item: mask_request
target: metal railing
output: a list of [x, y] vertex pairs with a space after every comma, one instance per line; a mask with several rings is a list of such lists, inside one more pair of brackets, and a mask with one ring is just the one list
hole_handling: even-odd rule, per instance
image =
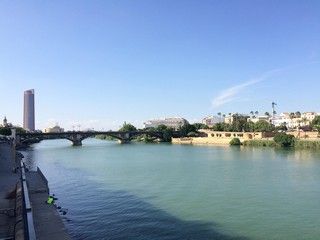
[[28, 188], [26, 180], [25, 167], [25, 166], [22, 160], [21, 161], [21, 184], [22, 188], [23, 204], [23, 215], [24, 227], [25, 239], [30, 240], [36, 240], [36, 237], [34, 223], [33, 217], [31, 204], [29, 196]]

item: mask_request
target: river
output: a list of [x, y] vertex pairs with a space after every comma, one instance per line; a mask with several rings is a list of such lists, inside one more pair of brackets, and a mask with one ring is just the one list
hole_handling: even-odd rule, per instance
[[283, 150], [268, 148], [175, 145], [167, 144], [142, 144], [137, 143], [121, 145], [115, 142], [92, 139], [86, 139], [81, 147], [74, 147], [66, 140], [57, 140], [43, 141], [24, 152], [26, 164], [31, 168], [40, 167], [49, 182], [50, 190], [59, 198], [58, 204], [70, 211], [63, 218], [68, 230], [74, 239], [213, 239], [320, 239], [320, 152], [312, 151]]

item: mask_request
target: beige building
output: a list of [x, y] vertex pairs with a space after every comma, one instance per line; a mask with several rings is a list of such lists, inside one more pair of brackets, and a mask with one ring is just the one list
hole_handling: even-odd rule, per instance
[[228, 116], [224, 117], [224, 123], [228, 124], [232, 124], [233, 120], [234, 119], [232, 115], [230, 116]]
[[299, 130], [301, 131], [292, 131], [286, 133], [288, 134], [293, 135], [296, 137], [294, 138], [305, 140], [320, 140], [320, 134], [316, 131], [305, 131]]
[[240, 117], [245, 118], [249, 118], [249, 116], [245, 114], [233, 114], [231, 115], [225, 116], [224, 119], [224, 123], [228, 124], [232, 124], [234, 120], [237, 116]]
[[172, 138], [172, 143], [179, 144], [229, 144], [232, 139], [235, 138], [239, 138], [241, 142], [248, 140], [260, 140], [264, 138], [272, 138], [274, 134], [270, 133], [258, 132], [224, 132], [208, 130], [201, 129], [199, 132], [203, 133], [204, 137], [194, 137], [176, 138]]

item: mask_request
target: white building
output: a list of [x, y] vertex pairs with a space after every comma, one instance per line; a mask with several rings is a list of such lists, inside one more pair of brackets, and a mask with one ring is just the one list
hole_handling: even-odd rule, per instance
[[235, 118], [239, 117], [243, 118], [247, 118], [248, 120], [249, 116], [246, 114], [241, 114], [235, 113], [237, 114], [232, 114], [224, 117], [224, 123], [228, 124], [232, 124]]
[[272, 124], [276, 126], [286, 125], [287, 128], [296, 128], [310, 125], [312, 121], [318, 114], [314, 112], [306, 112], [301, 114], [301, 117], [290, 117], [290, 113], [284, 112], [286, 113], [281, 113], [280, 115], [273, 118], [272, 120]]
[[44, 129], [44, 133], [59, 133], [64, 132], [64, 129], [60, 127], [57, 125], [53, 127], [49, 127]]
[[176, 129], [176, 130], [180, 128], [182, 126], [188, 123], [188, 122], [186, 119], [178, 117], [170, 117], [172, 118], [157, 119], [149, 120], [144, 123], [144, 127], [147, 128], [155, 128], [161, 125], [164, 125], [170, 128]]
[[210, 127], [218, 123], [220, 123], [224, 121], [221, 117], [217, 116], [208, 116], [202, 119], [202, 123]]
[[318, 114], [315, 112], [305, 112], [301, 114], [301, 118], [307, 120], [309, 123], [310, 124]]

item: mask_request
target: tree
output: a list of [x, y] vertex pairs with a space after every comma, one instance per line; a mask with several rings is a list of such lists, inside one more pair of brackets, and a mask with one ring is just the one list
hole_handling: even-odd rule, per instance
[[208, 126], [206, 124], [200, 123], [194, 123], [193, 126], [194, 126], [196, 130], [203, 129], [208, 129]]
[[282, 123], [281, 125], [276, 127], [275, 130], [278, 131], [287, 131], [288, 130], [286, 124], [287, 123]]
[[16, 127], [16, 133], [18, 134], [22, 133], [26, 133], [26, 130], [21, 127]]
[[248, 118], [247, 116], [243, 116], [239, 114], [234, 114], [233, 117], [233, 121], [231, 125], [231, 131], [240, 132], [244, 130], [244, 126], [245, 126], [247, 122], [247, 118]]
[[168, 128], [166, 125], [162, 124], [158, 126], [153, 130], [157, 131], [161, 131], [160, 132], [167, 130]]
[[301, 118], [301, 113], [302, 112], [298, 111], [296, 112], [295, 113], [295, 117], [297, 118]]
[[199, 135], [195, 132], [190, 132], [186, 135], [189, 137], [196, 137]]
[[255, 124], [251, 121], [247, 122], [244, 126], [244, 131], [247, 132], [254, 132], [255, 130]]
[[217, 124], [213, 125], [212, 129], [215, 131], [224, 131], [225, 129], [225, 123], [215, 123]]
[[255, 115], [258, 115], [259, 113], [259, 111], [255, 111]]
[[260, 132], [270, 132], [274, 130], [274, 126], [268, 122], [264, 120], [260, 120], [254, 124], [254, 130]]
[[192, 125], [188, 123], [185, 124], [179, 128], [179, 130], [182, 136], [188, 136], [186, 135], [190, 132], [197, 132], [197, 130], [194, 125]]
[[0, 135], [4, 135], [8, 136], [11, 135], [11, 129], [7, 127], [0, 127]]
[[295, 142], [295, 137], [293, 135], [289, 135], [285, 133], [277, 133], [274, 137], [274, 141], [279, 145], [282, 147], [293, 147]]
[[311, 125], [312, 127], [318, 130], [319, 133], [320, 131], [320, 116], [317, 116], [312, 120]]
[[316, 116], [312, 121], [312, 125], [320, 125], [320, 116]]
[[241, 144], [241, 142], [239, 138], [233, 138], [230, 142], [229, 144], [232, 146], [240, 146]]
[[163, 139], [161, 139], [165, 142], [171, 142], [173, 134], [173, 129], [171, 128], [169, 128], [165, 126], [167, 128], [163, 128], [162, 126], [161, 131], [163, 135]]
[[270, 113], [269, 112], [265, 112], [265, 116], [266, 116], [270, 117]]
[[120, 132], [124, 132], [137, 131], [136, 127], [129, 123], [124, 122], [123, 126], [119, 129]]

